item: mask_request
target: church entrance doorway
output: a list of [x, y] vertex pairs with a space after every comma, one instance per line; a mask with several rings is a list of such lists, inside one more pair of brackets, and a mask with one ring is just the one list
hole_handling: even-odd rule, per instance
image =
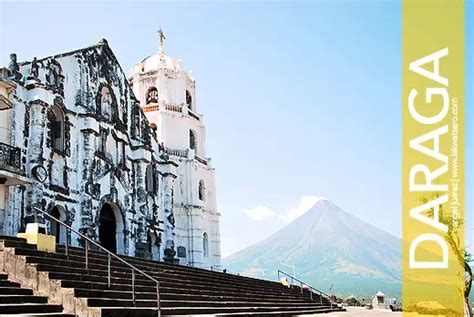
[[[54, 220], [50, 219], [50, 226], [49, 231], [50, 235], [51, 235], [55, 236], [55, 240], [57, 244], [59, 244], [61, 240], [61, 229], [62, 229], [60, 224]], [[57, 219], [62, 220], [60, 212], [58, 207], [56, 206], [51, 210], [50, 215]]]
[[99, 239], [101, 246], [102, 246], [111, 252], [116, 253], [117, 251], [117, 240], [116, 236], [117, 226], [115, 215], [111, 205], [106, 202], [102, 207], [100, 214], [99, 235]]

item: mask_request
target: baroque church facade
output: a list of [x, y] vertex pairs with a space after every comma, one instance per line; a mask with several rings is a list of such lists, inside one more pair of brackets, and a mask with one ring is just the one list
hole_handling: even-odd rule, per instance
[[[106, 40], [87, 48], [21, 63], [16, 61], [16, 55], [12, 53], [9, 69], [3, 71], [0, 80], [1, 96], [6, 106], [0, 109], [0, 235], [14, 235], [24, 231], [26, 224], [37, 219], [46, 223], [57, 242], [80, 246], [82, 242], [76, 234], [67, 235], [61, 226], [34, 213], [34, 207], [40, 208], [86, 235], [100, 242], [106, 248], [119, 254], [138, 256], [204, 268], [221, 269], [219, 214], [216, 204], [214, 170], [206, 153], [205, 128], [202, 115], [196, 113], [195, 82], [191, 72], [183, 69], [180, 61], [167, 56], [163, 49], [164, 36], [161, 32], [160, 50], [136, 65], [127, 78]], [[11, 153], [15, 153], [15, 170], [7, 161], [13, 157]]]

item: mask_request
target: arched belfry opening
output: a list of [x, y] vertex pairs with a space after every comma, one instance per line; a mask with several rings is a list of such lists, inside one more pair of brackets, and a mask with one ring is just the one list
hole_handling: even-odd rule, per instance
[[186, 103], [189, 109], [193, 111], [194, 110], [193, 107], [193, 101], [191, 93], [190, 94], [189, 90], [186, 90]]
[[99, 240], [101, 245], [108, 250], [113, 253], [117, 253], [117, 220], [113, 209], [111, 205], [106, 202], [102, 207], [100, 212], [99, 235]]
[[195, 132], [193, 130], [189, 130], [189, 145], [190, 149], [195, 150], [197, 153], [197, 140]]
[[159, 98], [158, 91], [156, 87], [150, 87], [147, 92], [146, 99], [146, 104], [154, 103], [158, 103]]

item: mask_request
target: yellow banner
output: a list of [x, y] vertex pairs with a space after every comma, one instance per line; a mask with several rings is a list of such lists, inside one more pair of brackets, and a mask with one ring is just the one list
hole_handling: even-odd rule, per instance
[[443, 1], [439, 0], [404, 0], [402, 4], [402, 68], [403, 139], [402, 160], [403, 225], [402, 270], [403, 277], [402, 296], [404, 315], [409, 315], [413, 312], [451, 316], [464, 316], [464, 101], [464, 2], [456, 0]]

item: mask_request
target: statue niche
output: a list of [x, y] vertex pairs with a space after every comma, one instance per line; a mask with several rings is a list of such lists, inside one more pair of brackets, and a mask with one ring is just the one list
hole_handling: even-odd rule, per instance
[[105, 85], [101, 85], [96, 99], [97, 101], [97, 114], [104, 118], [105, 120], [109, 121], [113, 121], [117, 119], [118, 115], [118, 110], [117, 103], [115, 97], [111, 88]]
[[60, 64], [56, 61], [52, 59], [49, 63], [47, 70], [46, 78], [47, 84], [54, 88], [60, 88], [61, 82], [61, 68]]

